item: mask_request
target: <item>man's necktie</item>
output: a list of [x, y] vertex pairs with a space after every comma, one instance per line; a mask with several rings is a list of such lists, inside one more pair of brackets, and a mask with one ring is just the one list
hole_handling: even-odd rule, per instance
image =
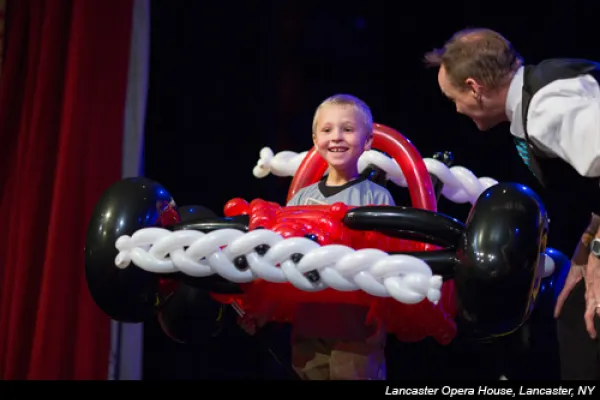
[[514, 142], [518, 153], [526, 165], [536, 178], [543, 184], [543, 179], [540, 167], [535, 158], [529, 145], [525, 139], [519, 138], [513, 136]]
[[531, 170], [531, 163], [532, 157], [530, 153], [529, 147], [525, 139], [514, 137], [513, 137], [515, 144], [517, 150], [519, 155], [530, 170]]

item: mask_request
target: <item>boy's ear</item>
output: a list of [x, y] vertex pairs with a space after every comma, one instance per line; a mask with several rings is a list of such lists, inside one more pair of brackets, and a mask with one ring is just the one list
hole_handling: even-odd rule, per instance
[[316, 135], [313, 133], [312, 136], [313, 144], [316, 148], [317, 143], [316, 142]]
[[365, 140], [364, 151], [366, 151], [371, 150], [373, 139], [373, 135], [371, 132], [367, 138], [366, 142]]

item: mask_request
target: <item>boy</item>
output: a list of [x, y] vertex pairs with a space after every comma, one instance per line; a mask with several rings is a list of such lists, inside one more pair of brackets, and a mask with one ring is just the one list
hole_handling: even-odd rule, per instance
[[[384, 351], [386, 331], [384, 326], [366, 326], [368, 308], [352, 305], [315, 303], [304, 304], [296, 310], [292, 336], [292, 362], [294, 370], [305, 380], [386, 380]], [[382, 205], [394, 205], [393, 198], [385, 188], [360, 176], [358, 170], [358, 160], [362, 153], [371, 148], [373, 136], [373, 118], [369, 108], [362, 100], [350, 95], [339, 94], [326, 99], [316, 110], [313, 121], [313, 142], [316, 149], [329, 166], [328, 174], [320, 181], [297, 192], [287, 205], [331, 204], [339, 202], [354, 206], [373, 204]], [[256, 330], [256, 320], [246, 319], [240, 323], [247, 332], [252, 333]]]

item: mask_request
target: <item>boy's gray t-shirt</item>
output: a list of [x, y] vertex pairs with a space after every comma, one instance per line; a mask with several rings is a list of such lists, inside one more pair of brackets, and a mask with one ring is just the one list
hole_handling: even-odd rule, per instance
[[340, 202], [350, 206], [379, 205], [395, 205], [394, 200], [387, 189], [365, 178], [360, 178], [349, 182], [340, 186], [326, 186], [325, 178], [318, 182], [299, 190], [287, 204], [288, 206], [305, 205], [332, 204]]
[[[315, 303], [307, 303], [299, 306], [295, 313], [294, 330], [293, 335], [298, 338], [322, 338], [349, 341], [363, 341], [374, 333], [373, 327], [366, 327], [366, 320], [369, 308], [347, 304]], [[288, 206], [303, 205], [333, 204], [337, 202], [342, 202], [350, 206], [379, 205], [395, 205], [393, 198], [387, 189], [365, 178], [360, 178], [341, 186], [326, 186], [324, 177], [321, 181], [306, 187], [297, 192], [287, 204]]]

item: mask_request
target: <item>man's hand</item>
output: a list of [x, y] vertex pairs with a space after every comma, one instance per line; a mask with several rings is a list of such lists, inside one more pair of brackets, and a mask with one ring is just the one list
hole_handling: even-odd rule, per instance
[[600, 316], [600, 259], [592, 254], [590, 254], [585, 274], [586, 286], [586, 310], [584, 316], [587, 331], [592, 339], [596, 339], [597, 333], [594, 324], [596, 315]]
[[586, 278], [586, 266], [590, 259], [590, 245], [595, 236], [600, 232], [600, 216], [592, 213], [590, 221], [588, 226], [584, 232], [576, 248], [571, 261], [571, 267], [568, 274], [563, 288], [557, 299], [556, 303], [554, 317], [558, 318], [566, 300], [574, 288], [582, 279]]
[[565, 302], [571, 292], [574, 288], [585, 276], [585, 266], [572, 263], [563, 288], [557, 299], [554, 314], [555, 318], [558, 318]]

